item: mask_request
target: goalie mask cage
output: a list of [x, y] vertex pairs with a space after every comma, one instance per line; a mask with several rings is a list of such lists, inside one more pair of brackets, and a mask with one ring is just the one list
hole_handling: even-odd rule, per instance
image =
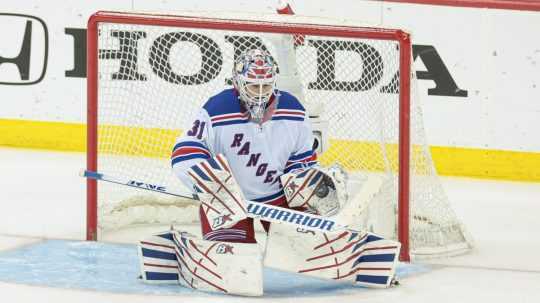
[[[232, 63], [241, 51], [259, 46], [269, 51], [277, 62], [279, 70], [278, 88], [293, 92], [307, 108], [309, 114], [327, 123], [326, 135], [328, 139], [320, 142], [325, 151], [318, 157], [322, 166], [338, 163], [348, 172], [351, 199], [367, 177], [378, 176], [385, 180], [377, 195], [355, 216], [355, 225], [401, 241], [402, 247], [401, 260], [410, 260], [410, 253], [416, 257], [458, 254], [467, 251], [472, 246], [463, 227], [452, 210], [436, 173], [425, 138], [412, 64], [410, 35], [404, 31], [360, 26], [341, 22], [337, 25], [328, 20], [308, 17], [275, 15], [221, 16], [187, 13], [178, 16], [141, 13], [99, 12], [90, 17], [88, 28], [88, 104], [87, 169], [125, 178], [176, 188], [184, 187], [171, 172], [170, 155], [175, 139], [191, 126], [193, 117], [206, 100], [231, 84]], [[95, 240], [107, 231], [134, 225], [196, 222], [198, 218], [195, 203], [104, 182], [98, 185], [95, 180], [87, 179], [87, 240]]]

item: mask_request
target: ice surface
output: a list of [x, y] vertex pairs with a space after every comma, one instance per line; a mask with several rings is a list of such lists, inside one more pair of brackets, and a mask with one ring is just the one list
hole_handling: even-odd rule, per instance
[[[136, 279], [139, 275], [137, 250], [134, 244], [117, 244], [81, 241], [48, 240], [6, 251], [0, 252], [0, 281], [32, 285], [93, 290], [97, 291], [142, 294], [155, 294], [164, 295], [187, 294], [194, 295], [195, 291], [175, 285], [147, 285]], [[270, 269], [266, 269], [264, 273], [265, 288], [265, 297], [292, 297], [321, 296], [367, 291], [367, 289], [349, 284], [328, 281]], [[404, 278], [415, 274], [429, 271], [429, 267], [422, 265], [402, 264], [398, 269], [397, 274], [398, 278]]]

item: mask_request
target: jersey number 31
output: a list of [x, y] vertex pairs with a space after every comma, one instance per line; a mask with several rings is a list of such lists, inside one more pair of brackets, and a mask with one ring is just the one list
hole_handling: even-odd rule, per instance
[[204, 131], [204, 129], [206, 122], [200, 122], [199, 120], [195, 120], [193, 125], [192, 129], [187, 132], [187, 135], [190, 136], [196, 136], [197, 139], [202, 139], [202, 135]]

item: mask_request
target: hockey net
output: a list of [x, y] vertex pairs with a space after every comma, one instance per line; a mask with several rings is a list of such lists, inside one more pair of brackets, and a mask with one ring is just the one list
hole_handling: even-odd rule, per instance
[[[338, 162], [349, 174], [349, 190], [352, 198], [366, 179], [375, 176], [383, 178], [384, 182], [374, 199], [354, 215], [355, 225], [404, 242], [406, 260], [409, 252], [416, 256], [432, 256], [462, 253], [472, 247], [466, 231], [452, 210], [435, 170], [425, 138], [414, 73], [411, 69], [411, 46], [408, 34], [401, 31], [346, 25], [332, 25], [330, 20], [275, 15], [211, 17], [195, 16], [188, 13], [178, 16], [146, 14], [99, 12], [89, 20], [88, 69], [88, 169], [111, 175], [174, 188], [184, 188], [171, 171], [170, 154], [176, 137], [188, 129], [195, 114], [206, 100], [231, 84], [232, 63], [241, 51], [252, 48], [265, 48], [275, 57], [279, 67], [279, 88], [296, 94], [307, 108], [317, 133], [320, 162], [324, 167]], [[103, 182], [97, 186], [94, 180], [88, 180], [88, 239], [95, 239], [109, 231], [139, 225], [186, 224], [198, 222], [197, 203], [191, 201]]]

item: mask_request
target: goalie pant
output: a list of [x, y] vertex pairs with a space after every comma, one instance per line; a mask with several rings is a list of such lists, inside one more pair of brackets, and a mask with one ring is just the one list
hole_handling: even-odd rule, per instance
[[[206, 215], [204, 207], [200, 205], [199, 212], [202, 232], [204, 240], [249, 243], [256, 243], [254, 226], [255, 222], [252, 218], [249, 217], [238, 222], [230, 228], [212, 228]], [[285, 199], [285, 197], [282, 197], [273, 203], [273, 205], [282, 207], [285, 209], [289, 208]], [[268, 233], [271, 223], [267, 221], [261, 220], [261, 224], [264, 230]], [[305, 211], [305, 208], [298, 207], [293, 210]], [[265, 205], [261, 203], [261, 208]]]

